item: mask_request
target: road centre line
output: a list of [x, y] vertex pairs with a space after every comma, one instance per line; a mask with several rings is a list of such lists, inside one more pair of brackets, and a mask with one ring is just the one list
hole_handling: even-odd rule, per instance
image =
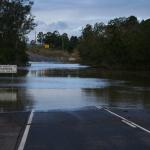
[[[139, 128], [141, 130], [146, 132], [150, 134], [150, 130], [147, 129], [129, 120], [113, 112], [108, 109], [100, 107], [96, 107], [99, 109], [102, 109], [106, 111], [114, 116], [115, 116], [121, 119], [122, 122], [128, 125], [133, 128]], [[34, 111], [32, 111], [28, 120], [25, 131], [24, 132], [22, 139], [19, 146], [18, 150], [24, 150], [24, 149], [28, 135], [32, 122], [34, 114]]]
[[122, 120], [122, 122], [128, 125], [133, 128], [136, 128], [136, 126], [125, 120]]
[[[129, 120], [111, 111], [107, 109], [104, 109], [104, 110], [117, 117], [121, 119], [122, 119], [123, 122], [127, 124], [127, 122], [129, 126], [129, 123], [131, 127], [131, 123], [133, 127], [134, 126], [150, 134], [150, 130], [147, 129]], [[98, 108], [98, 107], [97, 106], [97, 108]]]
[[33, 110], [30, 114], [30, 116], [27, 123], [26, 128], [23, 135], [22, 139], [18, 148], [18, 150], [24, 150], [25, 145], [27, 138], [30, 128], [34, 114], [34, 112]]

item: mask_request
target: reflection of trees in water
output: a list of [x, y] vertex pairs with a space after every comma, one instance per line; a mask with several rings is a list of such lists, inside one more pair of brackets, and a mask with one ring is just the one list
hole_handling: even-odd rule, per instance
[[33, 101], [31, 96], [28, 96], [26, 89], [13, 89], [13, 91], [10, 87], [9, 89], [0, 89], [0, 110], [3, 111], [9, 111], [9, 110], [13, 111], [11, 110], [16, 111], [22, 111], [26, 110], [26, 106], [31, 106], [33, 105]]
[[29, 72], [29, 70], [27, 69], [19, 69], [17, 75], [19, 77], [25, 77]]
[[63, 69], [62, 70], [60, 69], [48, 69], [44, 70], [31, 70], [28, 75], [34, 77], [66, 77], [70, 76], [77, 77], [80, 75], [79, 72], [79, 70], [69, 70], [65, 69], [67, 70]]
[[[28, 74], [28, 70], [21, 70], [19, 69], [17, 73], [18, 74], [0, 74], [0, 106], [0, 110], [3, 111], [7, 111], [11, 110], [18, 111], [20, 110], [21, 111], [25, 110], [27, 105], [32, 105], [32, 98], [30, 97], [29, 96], [27, 100], [26, 98], [27, 96], [26, 89], [13, 88], [13, 85], [10, 84], [22, 83], [23, 81], [19, 78], [26, 76]], [[12, 81], [12, 77], [13, 75], [13, 79]]]
[[95, 98], [98, 103], [103, 103], [101, 104], [108, 105], [110, 107], [114, 106], [121, 107], [138, 107], [143, 108], [150, 106], [150, 100], [149, 102], [150, 96], [150, 92], [147, 88], [143, 88], [125, 87], [119, 87], [112, 86], [108, 87], [100, 89], [83, 89], [83, 90], [87, 97], [95, 97]]
[[130, 85], [148, 85], [149, 87], [150, 83], [150, 78], [149, 73], [143, 72], [138, 72], [120, 71], [111, 71], [105, 70], [105, 71], [101, 69], [95, 68], [84, 68], [80, 69], [48, 69], [30, 70], [28, 75], [34, 77], [67, 77], [69, 76], [74, 77], [78, 77], [95, 78], [110, 79], [115, 80], [128, 81], [132, 84]]

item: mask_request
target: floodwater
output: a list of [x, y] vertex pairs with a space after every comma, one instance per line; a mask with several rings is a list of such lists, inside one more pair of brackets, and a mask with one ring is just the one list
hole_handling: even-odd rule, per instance
[[19, 68], [18, 74], [12, 76], [0, 74], [0, 112], [9, 111], [20, 111], [33, 110], [46, 111], [54, 109], [73, 109], [80, 108], [86, 106], [92, 106], [113, 107], [126, 108], [145, 109], [150, 108], [150, 81], [148, 72], [134, 72], [104, 71], [101, 69], [96, 69], [85, 66], [78, 64], [66, 64], [54, 62], [30, 62], [31, 66]]

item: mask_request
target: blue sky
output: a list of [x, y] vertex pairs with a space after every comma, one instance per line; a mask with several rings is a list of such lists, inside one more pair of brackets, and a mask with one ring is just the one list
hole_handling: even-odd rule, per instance
[[[107, 21], [116, 17], [127, 17], [131, 15], [133, 15], [137, 16], [140, 20], [150, 18], [150, 0], [32, 0], [34, 1], [34, 5], [32, 10], [32, 14], [36, 17], [35, 22], [39, 25], [35, 28], [37, 32], [41, 31], [45, 32], [49, 31], [52, 32], [57, 29], [60, 33], [66, 32], [70, 35], [79, 35], [81, 31], [82, 27], [84, 27], [87, 23], [93, 24], [96, 22], [103, 22], [107, 23]], [[33, 32], [29, 35], [30, 39], [34, 37], [34, 32]]]

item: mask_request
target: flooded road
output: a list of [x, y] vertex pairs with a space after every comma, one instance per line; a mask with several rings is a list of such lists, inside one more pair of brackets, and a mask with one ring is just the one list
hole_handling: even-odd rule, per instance
[[31, 66], [24, 68], [19, 68], [19, 71], [17, 75], [14, 75], [13, 80], [11, 76], [7, 75], [0, 75], [0, 111], [24, 111], [33, 109], [35, 110], [44, 111], [56, 109], [69, 109], [80, 108], [86, 106], [95, 106], [127, 108], [132, 108], [143, 109], [150, 108], [150, 88], [149, 77], [147, 73], [129, 72], [108, 72], [84, 66], [77, 64], [67, 64], [52, 62], [30, 62]]

